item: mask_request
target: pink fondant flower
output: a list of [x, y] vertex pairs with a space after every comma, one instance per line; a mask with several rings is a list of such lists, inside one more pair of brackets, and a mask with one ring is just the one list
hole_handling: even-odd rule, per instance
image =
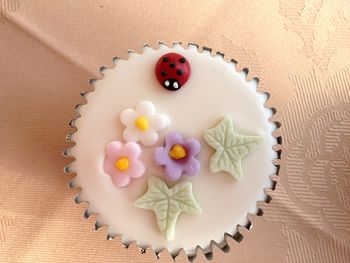
[[130, 182], [132, 178], [138, 178], [142, 176], [145, 172], [145, 166], [143, 162], [138, 159], [141, 153], [141, 148], [137, 143], [133, 142], [129, 142], [124, 145], [118, 141], [113, 141], [107, 145], [106, 150], [106, 158], [104, 162], [104, 171], [112, 177], [112, 180], [115, 186], [119, 187], [123, 187], [127, 186]]

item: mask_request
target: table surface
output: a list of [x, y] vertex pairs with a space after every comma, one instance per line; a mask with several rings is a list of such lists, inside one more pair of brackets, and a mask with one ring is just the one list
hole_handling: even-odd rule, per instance
[[[169, 44], [179, 41], [207, 46], [224, 53], [226, 59], [235, 58], [240, 69], [249, 68], [248, 78], [259, 77], [259, 89], [271, 94], [267, 105], [277, 110], [272, 120], [281, 124], [275, 135], [282, 144], [274, 148], [283, 154], [275, 164], [280, 167], [275, 190], [267, 192], [273, 199], [268, 203], [259, 203], [263, 216], [249, 216], [253, 226], [252, 230], [240, 229], [243, 239], [239, 243], [227, 236], [228, 250], [222, 251], [214, 246], [212, 255], [205, 256], [199, 249], [194, 262], [204, 262], [211, 257], [213, 262], [350, 262], [350, 14], [350, 1], [290, 0], [268, 1], [144, 1], [36, 1], [6, 0], [0, 2], [0, 195], [0, 262], [156, 262], [172, 262], [170, 255], [165, 251], [156, 256], [150, 248], [143, 252], [133, 243], [126, 249], [118, 239], [106, 241], [106, 228], [94, 229], [95, 217], [82, 218], [86, 205], [73, 203], [73, 199], [79, 190], [69, 190], [67, 184], [72, 176], [63, 173], [62, 167], [71, 161], [61, 156], [61, 152], [70, 145], [65, 142], [65, 135], [72, 131], [67, 122], [74, 117], [74, 105], [84, 102], [78, 92], [89, 90], [88, 79], [100, 78], [99, 66], [112, 66], [112, 57], [127, 57], [127, 49], [140, 50], [145, 42], [156, 48], [159, 39]], [[176, 258], [176, 262], [188, 262], [183, 252]]]

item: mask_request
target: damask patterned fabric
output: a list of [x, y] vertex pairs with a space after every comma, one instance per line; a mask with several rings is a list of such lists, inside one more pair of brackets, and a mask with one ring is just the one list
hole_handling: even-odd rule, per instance
[[[99, 77], [100, 65], [112, 66], [112, 57], [127, 57], [127, 49], [140, 51], [144, 42], [156, 47], [158, 41], [196, 43], [225, 53], [225, 58], [237, 60], [240, 69], [249, 68], [248, 78], [259, 77], [259, 89], [271, 94], [267, 105], [277, 110], [272, 120], [282, 124], [275, 134], [282, 144], [275, 149], [282, 152], [281, 159], [275, 161], [280, 167], [275, 190], [267, 190], [272, 201], [259, 205], [264, 215], [250, 217], [253, 226], [252, 230], [240, 229], [243, 239], [239, 243], [227, 235], [228, 248], [223, 251], [213, 246], [212, 262], [350, 262], [350, 4], [348, 0], [211, 1], [136, 2], [102, 1], [43, 1], [1, 0], [0, 5], [0, 190], [0, 262], [155, 262], [157, 257], [151, 249], [141, 252], [133, 242], [127, 249], [122, 246], [119, 236], [114, 241], [106, 240], [106, 228], [94, 229], [95, 218], [83, 219], [86, 204], [76, 205], [73, 200], [77, 190], [69, 190], [67, 185], [71, 177], [62, 173], [62, 167], [70, 161], [61, 156], [61, 152], [69, 146], [64, 138], [71, 130], [67, 122], [74, 117], [74, 106], [82, 101], [78, 93], [89, 89], [88, 79]], [[159, 254], [158, 262], [173, 262], [169, 254], [165, 252]], [[207, 262], [206, 256], [199, 250], [194, 262]], [[183, 252], [176, 258], [176, 262], [188, 262]]]

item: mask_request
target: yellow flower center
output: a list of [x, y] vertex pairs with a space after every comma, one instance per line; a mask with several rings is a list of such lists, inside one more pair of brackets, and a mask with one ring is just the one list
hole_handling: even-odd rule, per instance
[[126, 171], [129, 167], [129, 162], [128, 158], [123, 157], [119, 159], [115, 162], [115, 168], [119, 170], [120, 171]]
[[173, 159], [177, 160], [185, 158], [187, 154], [186, 149], [182, 146], [178, 144], [177, 144], [172, 147], [171, 151], [169, 151], [169, 156]]
[[135, 124], [138, 129], [144, 132], [145, 131], [147, 131], [149, 127], [149, 122], [147, 118], [143, 116], [138, 117], [135, 121]]

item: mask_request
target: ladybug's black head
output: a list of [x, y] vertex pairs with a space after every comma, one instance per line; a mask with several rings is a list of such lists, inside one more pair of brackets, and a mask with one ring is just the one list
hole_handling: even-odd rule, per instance
[[173, 91], [178, 90], [181, 86], [179, 82], [175, 79], [166, 79], [163, 83], [163, 87], [171, 91]]

